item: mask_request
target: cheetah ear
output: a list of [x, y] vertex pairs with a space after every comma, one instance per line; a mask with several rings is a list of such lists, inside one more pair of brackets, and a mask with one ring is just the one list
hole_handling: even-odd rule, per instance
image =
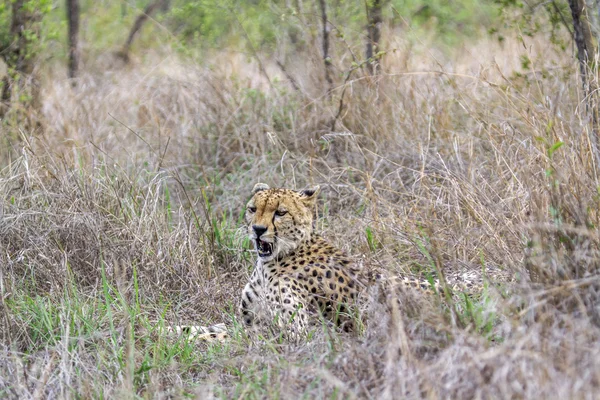
[[317, 185], [316, 186], [298, 191], [298, 192], [301, 196], [303, 200], [307, 200], [314, 201], [318, 195], [320, 191], [320, 187], [321, 186]]
[[269, 189], [270, 188], [267, 184], [263, 183], [257, 183], [252, 190], [252, 194], [256, 194], [258, 192]]

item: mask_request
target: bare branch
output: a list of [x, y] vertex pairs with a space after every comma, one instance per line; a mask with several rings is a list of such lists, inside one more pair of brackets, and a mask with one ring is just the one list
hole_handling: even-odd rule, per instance
[[[79, 66], [79, 56], [78, 39], [79, 31], [80, 13], [79, 0], [67, 0], [66, 2], [68, 26], [68, 40], [69, 44], [68, 55], [68, 75], [71, 79], [76, 77]], [[72, 81], [72, 85], [75, 85], [75, 81]]]

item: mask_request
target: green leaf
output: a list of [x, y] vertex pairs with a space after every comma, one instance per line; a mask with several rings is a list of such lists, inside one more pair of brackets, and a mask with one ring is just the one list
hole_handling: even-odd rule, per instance
[[560, 141], [559, 141], [555, 143], [548, 149], [548, 157], [551, 158], [556, 150], [557, 150], [564, 145], [564, 142]]

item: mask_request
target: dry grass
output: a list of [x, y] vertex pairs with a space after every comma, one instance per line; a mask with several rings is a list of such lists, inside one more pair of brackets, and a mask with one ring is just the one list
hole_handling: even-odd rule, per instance
[[[345, 86], [343, 111], [331, 130], [344, 87], [342, 76], [331, 99], [326, 96], [317, 53], [307, 51], [285, 65], [302, 90], [294, 92], [282, 72], [266, 60], [275, 87], [271, 89], [253, 62], [234, 54], [219, 54], [208, 67], [171, 55], [128, 69], [105, 68], [109, 59], [80, 78], [76, 90], [48, 69], [44, 80], [42, 108], [27, 131], [9, 114], [2, 128], [12, 150], [5, 148], [0, 176], [0, 291], [1, 297], [0, 395], [23, 398], [117, 397], [280, 398], [595, 398], [600, 390], [599, 223], [599, 185], [574, 62], [538, 38], [527, 47], [483, 40], [449, 57], [419, 45], [398, 43], [385, 59], [384, 74], [373, 79], [356, 72]], [[209, 346], [161, 336], [161, 326], [183, 322], [231, 324], [239, 291], [253, 262], [238, 218], [254, 182], [294, 187], [317, 183], [324, 187], [318, 229], [368, 268], [383, 267], [393, 272], [434, 273], [436, 269], [467, 271], [495, 268], [516, 276], [516, 283], [454, 308], [441, 301], [401, 293], [403, 307], [394, 310], [377, 301], [365, 302], [366, 328], [357, 338], [317, 331], [312, 341], [301, 346], [247, 339], [242, 333], [225, 346]], [[531, 60], [531, 70], [518, 74], [522, 54]], [[342, 57], [337, 72], [344, 73]]]

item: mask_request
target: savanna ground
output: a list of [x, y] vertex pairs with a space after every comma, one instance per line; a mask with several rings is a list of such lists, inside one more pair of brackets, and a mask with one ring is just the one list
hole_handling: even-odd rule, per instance
[[[420, 31], [383, 29], [387, 51], [378, 76], [368, 76], [360, 62], [352, 64], [349, 44], [338, 38], [333, 51], [334, 90], [328, 96], [318, 41], [286, 54], [285, 72], [275, 63], [282, 58], [259, 53], [271, 82], [261, 73], [255, 54], [214, 50], [201, 59], [175, 49], [159, 26], [153, 31], [160, 43], [124, 67], [109, 51], [88, 58], [75, 88], [65, 78], [65, 66], [51, 59], [39, 67], [42, 85], [40, 108], [36, 110], [13, 108], [3, 118], [0, 181], [0, 398], [448, 398], [597, 398], [600, 392], [599, 189], [591, 121], [583, 102], [578, 66], [571, 50], [559, 50], [541, 35], [500, 41], [480, 34], [449, 49]], [[293, 188], [321, 184], [317, 230], [367, 268], [379, 268], [429, 277], [445, 270], [480, 271], [496, 267], [515, 276], [514, 284], [490, 283], [480, 299], [399, 293], [401, 308], [390, 308], [374, 293], [363, 301], [364, 328], [353, 336], [317, 328], [308, 342], [299, 346], [276, 338], [247, 337], [235, 322], [238, 295], [252, 269], [254, 259], [241, 218], [252, 187], [258, 181]], [[233, 339], [223, 344], [207, 344], [165, 334], [166, 326], [222, 323], [233, 327]]]

